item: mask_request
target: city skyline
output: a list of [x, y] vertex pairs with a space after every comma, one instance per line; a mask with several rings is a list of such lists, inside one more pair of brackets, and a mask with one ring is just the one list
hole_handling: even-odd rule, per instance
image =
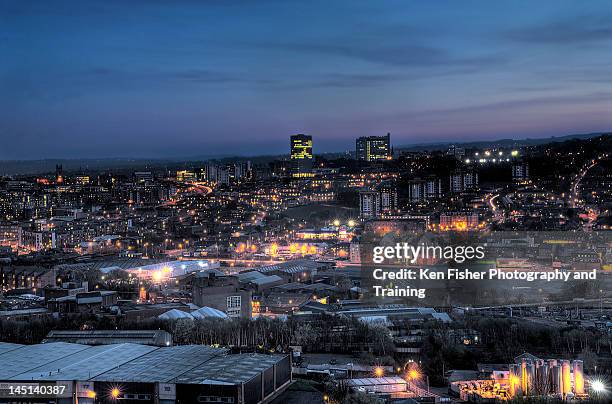
[[556, 0], [441, 1], [151, 0], [0, 0], [0, 403], [151, 404], [229, 403], [252, 404], [363, 404], [491, 402], [604, 403], [612, 398], [612, 9], [612, 2]]
[[59, 158], [171, 158], [198, 155], [263, 155], [286, 154], [286, 136], [301, 132], [315, 137], [315, 153], [350, 151], [356, 137], [392, 134], [394, 145], [446, 142], [463, 142], [505, 138], [534, 138], [607, 131], [611, 126], [612, 93], [609, 69], [612, 29], [609, 22], [612, 9], [605, 1], [582, 4], [567, 2], [474, 2], [475, 7], [386, 2], [382, 4], [366, 3], [304, 4], [297, 2], [220, 3], [94, 2], [81, 3], [66, 1], [51, 5], [41, 2], [5, 2], [1, 8], [0, 48], [7, 57], [0, 67], [0, 138], [3, 142], [0, 160]]

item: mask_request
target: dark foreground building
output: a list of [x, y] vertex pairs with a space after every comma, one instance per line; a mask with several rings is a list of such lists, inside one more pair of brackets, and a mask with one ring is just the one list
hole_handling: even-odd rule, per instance
[[140, 344], [164, 347], [172, 345], [172, 335], [166, 331], [160, 330], [86, 330], [82, 331], [62, 330], [50, 331], [42, 343], [58, 342], [64, 342], [89, 345], [102, 345], [128, 343]]
[[229, 354], [226, 349], [199, 345], [160, 347], [128, 343], [93, 346], [59, 342], [28, 346], [0, 343], [0, 403], [77, 403], [148, 404], [197, 403], [256, 404], [270, 401], [291, 382], [291, 364], [289, 355], [243, 354]]

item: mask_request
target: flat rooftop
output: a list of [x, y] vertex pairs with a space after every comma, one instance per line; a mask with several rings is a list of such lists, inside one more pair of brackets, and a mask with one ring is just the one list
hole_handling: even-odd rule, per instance
[[130, 343], [125, 343], [94, 346], [61, 342], [52, 342], [34, 345], [24, 345], [0, 343], [0, 381], [18, 380], [23, 381], [35, 380], [56, 381], [78, 380], [78, 381], [164, 383], [189, 384], [236, 384], [247, 381], [285, 359], [288, 355], [246, 354], [229, 354], [227, 349], [200, 345], [189, 345], [161, 347]]
[[172, 339], [171, 335], [167, 332], [162, 330], [92, 330], [76, 331], [54, 330], [49, 332], [42, 343], [60, 342], [73, 343], [87, 345], [101, 345], [110, 344], [133, 343], [162, 346], [171, 345]]
[[19, 348], [23, 346], [24, 345], [10, 343], [2, 342], [0, 342], [0, 354]]
[[284, 357], [281, 355], [245, 354], [239, 355], [227, 355], [217, 356], [206, 362], [206, 366], [198, 367], [194, 368], [189, 371], [182, 374], [173, 381], [178, 384], [208, 384], [212, 382], [230, 383], [241, 382], [247, 382], [261, 372], [269, 368]]

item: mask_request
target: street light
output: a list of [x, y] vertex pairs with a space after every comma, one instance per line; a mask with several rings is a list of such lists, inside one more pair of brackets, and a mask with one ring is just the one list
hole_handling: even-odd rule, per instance
[[427, 390], [429, 393], [429, 377], [424, 375], [417, 363], [410, 361], [404, 365], [404, 369], [406, 369], [405, 379], [413, 386], [416, 381], [422, 380], [424, 376], [428, 377], [427, 378]]
[[601, 394], [606, 392], [606, 387], [602, 380], [596, 379], [595, 379], [590, 382], [590, 387], [593, 392], [597, 394]]
[[119, 389], [116, 387], [111, 390], [111, 397], [114, 399], [118, 399], [121, 393]]
[[408, 379], [411, 380], [420, 380], [422, 376], [422, 375], [415, 367], [414, 369], [410, 369], [407, 374]]

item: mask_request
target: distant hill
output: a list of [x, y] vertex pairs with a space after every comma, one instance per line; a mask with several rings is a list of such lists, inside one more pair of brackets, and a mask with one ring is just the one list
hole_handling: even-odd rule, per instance
[[[196, 163], [211, 160], [217, 160], [224, 161], [249, 159], [255, 163], [264, 163], [287, 156], [286, 155], [236, 156], [228, 155], [195, 156], [182, 158], [160, 159], [109, 158], [87, 159], [53, 159], [31, 160], [10, 160], [0, 161], [0, 175], [31, 175], [55, 172], [55, 165], [62, 165], [64, 172], [112, 170], [117, 171], [156, 169], [165, 168], [172, 169], [180, 167], [188, 167]], [[567, 141], [573, 139], [586, 139], [612, 133], [606, 132], [579, 134], [560, 136], [556, 136], [545, 138], [508, 139], [462, 142], [438, 142], [426, 144], [405, 145], [393, 146], [396, 151], [427, 151], [445, 150], [452, 144], [467, 148], [474, 147], [517, 147]], [[330, 152], [317, 154], [329, 158], [347, 157], [346, 152]]]
[[512, 147], [531, 146], [550, 143], [562, 142], [575, 139], [585, 139], [592, 138], [604, 135], [612, 135], [612, 132], [597, 132], [599, 133], [577, 134], [562, 136], [555, 136], [544, 138], [507, 139], [480, 141], [458, 142], [440, 142], [412, 145], [402, 145], [393, 147], [395, 150], [404, 151], [445, 150], [451, 145], [459, 145], [465, 148], [471, 148], [490, 147], [494, 146], [499, 147]]

